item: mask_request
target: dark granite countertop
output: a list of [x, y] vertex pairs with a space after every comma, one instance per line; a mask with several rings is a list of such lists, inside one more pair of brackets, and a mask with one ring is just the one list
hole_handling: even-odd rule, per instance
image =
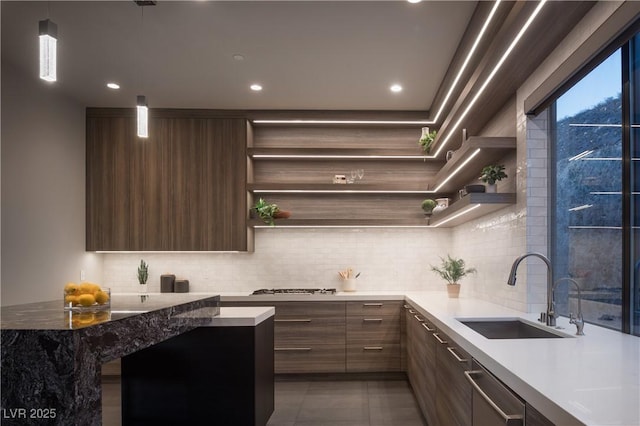
[[[88, 312], [78, 312], [64, 311], [62, 300], [40, 302], [2, 307], [1, 310], [0, 328], [4, 330], [60, 330], [77, 329], [98, 324], [102, 324], [127, 318], [144, 313], [170, 308], [174, 310], [176, 314], [180, 313], [182, 318], [187, 317], [186, 313], [193, 309], [190, 303], [210, 298], [213, 296], [200, 294], [151, 293], [147, 295], [123, 294], [112, 294], [111, 299], [111, 310]], [[211, 312], [211, 316], [217, 315], [220, 311], [215, 309]], [[203, 311], [199, 311], [201, 316]]]
[[220, 296], [202, 294], [152, 294], [142, 297], [138, 295], [112, 295], [110, 311], [72, 313], [64, 311], [62, 300], [2, 307], [1, 318], [0, 372], [2, 377], [1, 412], [10, 414], [1, 421], [3, 425], [35, 425], [96, 426], [101, 424], [101, 364], [133, 353], [201, 326], [211, 325], [214, 316], [219, 315]]

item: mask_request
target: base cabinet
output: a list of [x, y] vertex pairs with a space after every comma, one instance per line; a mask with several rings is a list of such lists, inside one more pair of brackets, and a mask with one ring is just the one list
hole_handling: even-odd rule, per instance
[[439, 332], [432, 335], [437, 342], [436, 401], [438, 424], [462, 426], [472, 426], [472, 387], [463, 373], [471, 368], [471, 357], [451, 340], [446, 334]]
[[268, 319], [254, 327], [201, 327], [122, 358], [122, 425], [209, 425], [216, 424], [265, 426], [274, 409], [273, 319]]
[[547, 418], [532, 406], [526, 402], [525, 409], [525, 426], [555, 426], [555, 424]]
[[393, 301], [359, 301], [357, 302], [347, 302], [346, 309], [347, 316], [346, 345], [346, 372], [396, 372], [401, 371], [401, 325], [400, 316], [402, 303]]

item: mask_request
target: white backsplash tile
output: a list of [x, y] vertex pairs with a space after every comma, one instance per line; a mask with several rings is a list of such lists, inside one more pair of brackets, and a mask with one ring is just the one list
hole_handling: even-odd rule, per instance
[[411, 228], [405, 229], [284, 229], [256, 229], [256, 247], [254, 253], [152, 254], [104, 254], [104, 284], [111, 287], [112, 291], [133, 292], [138, 291], [136, 275], [137, 266], [142, 258], [149, 264], [149, 291], [159, 291], [159, 278], [161, 274], [172, 273], [181, 278], [189, 279], [191, 291], [198, 292], [251, 291], [260, 288], [301, 287], [340, 288], [341, 284], [338, 271], [351, 267], [356, 272], [362, 272], [357, 282], [359, 290], [430, 290], [442, 288], [442, 283], [429, 269], [430, 264], [437, 264], [440, 256], [444, 256], [451, 251], [451, 230]]

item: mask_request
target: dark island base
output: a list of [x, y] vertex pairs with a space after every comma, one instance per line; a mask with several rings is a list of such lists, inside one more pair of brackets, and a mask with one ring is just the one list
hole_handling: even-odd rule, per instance
[[254, 327], [201, 327], [122, 358], [122, 425], [149, 425], [265, 425], [274, 410], [274, 350], [273, 317]]

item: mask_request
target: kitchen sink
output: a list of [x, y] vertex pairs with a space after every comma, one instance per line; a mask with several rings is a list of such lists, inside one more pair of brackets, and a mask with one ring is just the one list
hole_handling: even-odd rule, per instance
[[458, 321], [480, 334], [489, 339], [525, 339], [548, 338], [562, 338], [567, 336], [562, 335], [551, 330], [541, 328], [542, 326], [533, 325], [518, 318], [505, 318], [503, 319], [458, 319]]

